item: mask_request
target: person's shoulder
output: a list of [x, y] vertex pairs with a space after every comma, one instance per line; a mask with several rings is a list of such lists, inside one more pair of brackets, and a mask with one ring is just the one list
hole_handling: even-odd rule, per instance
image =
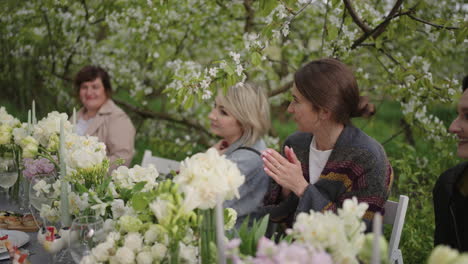
[[109, 99], [108, 102], [106, 102], [108, 109], [111, 115], [116, 116], [120, 116], [122, 115], [127, 116], [123, 109], [118, 106], [112, 99]]
[[231, 152], [228, 156], [228, 158], [237, 159], [235, 160], [242, 161], [240, 160], [245, 161], [252, 160], [261, 159], [261, 152], [265, 150], [266, 149], [266, 145], [265, 144], [262, 139], [262, 141], [257, 141], [253, 146], [249, 147], [241, 146]]
[[457, 180], [458, 178], [464, 171], [468, 166], [468, 162], [461, 162], [455, 166], [448, 169], [441, 174], [438, 179], [436, 185], [445, 184], [454, 184]]
[[289, 135], [285, 141], [285, 144], [288, 145], [304, 145], [305, 142], [309, 142], [309, 145], [312, 139], [312, 134], [305, 132], [301, 132], [297, 131], [290, 135]]
[[348, 126], [344, 129], [346, 129], [346, 138], [345, 140], [347, 144], [346, 145], [350, 146], [354, 149], [360, 149], [367, 152], [371, 155], [375, 155], [379, 156], [383, 155], [386, 156], [383, 146], [376, 140], [372, 137], [368, 135], [360, 129], [353, 126]]

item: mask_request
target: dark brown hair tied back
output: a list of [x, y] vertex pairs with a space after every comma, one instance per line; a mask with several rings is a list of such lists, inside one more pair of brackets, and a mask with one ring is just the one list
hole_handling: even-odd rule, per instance
[[350, 123], [351, 117], [369, 117], [375, 113], [375, 106], [369, 102], [367, 97], [360, 96], [357, 82], [350, 68], [340, 61], [336, 59], [328, 58], [316, 60], [310, 62], [297, 71], [294, 76], [294, 81], [297, 89], [313, 106], [315, 110], [322, 109], [326, 109], [332, 113], [332, 117], [336, 122], [345, 124]]
[[351, 117], [363, 117], [367, 118], [370, 117], [375, 114], [376, 110], [375, 105], [371, 103], [370, 102], [368, 97], [366, 96], [360, 96], [358, 106], [355, 112], [351, 114]]

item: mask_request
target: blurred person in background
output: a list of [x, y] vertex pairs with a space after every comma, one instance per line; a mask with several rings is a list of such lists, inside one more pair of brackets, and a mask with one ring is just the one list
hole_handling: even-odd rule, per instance
[[129, 166], [132, 160], [134, 153], [134, 147], [135, 129], [130, 119], [124, 111], [114, 103], [111, 97], [112, 89], [109, 75], [102, 67], [88, 65], [82, 68], [76, 75], [74, 79], [74, 85], [76, 93], [83, 107], [77, 113], [76, 133], [80, 135], [96, 136], [101, 142], [105, 143], [107, 155], [111, 163], [110, 172], [117, 167], [114, 161], [118, 159], [124, 159], [124, 166]]
[[[449, 246], [461, 252], [468, 252], [468, 162], [465, 161], [445, 171], [439, 178], [433, 190], [433, 198], [435, 218], [435, 222], [434, 245], [436, 246], [441, 244]], [[457, 155], [463, 159], [468, 160], [468, 76], [465, 76], [462, 87], [463, 93], [458, 104], [457, 111], [458, 113], [456, 118], [449, 127], [449, 132], [456, 135], [458, 142]]]

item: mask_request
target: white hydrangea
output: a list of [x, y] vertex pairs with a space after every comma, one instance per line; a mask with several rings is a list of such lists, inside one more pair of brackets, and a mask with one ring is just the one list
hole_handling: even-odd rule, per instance
[[180, 257], [183, 262], [184, 260], [184, 263], [191, 263], [195, 264], [198, 263], [198, 257], [197, 259], [198, 253], [198, 247], [184, 244], [185, 243], [179, 242], [179, 247]]
[[153, 262], [153, 257], [151, 252], [147, 251], [143, 251], [139, 253], [138, 252], [137, 259], [137, 264], [152, 264]]
[[72, 124], [68, 121], [68, 117], [66, 113], [61, 113], [54, 111], [49, 113], [46, 117], [41, 120], [34, 126], [33, 137], [38, 141], [41, 146], [48, 147], [50, 138], [55, 134], [56, 135], [60, 133], [60, 123], [63, 118], [64, 122], [64, 129], [65, 133], [71, 133], [72, 129]]
[[163, 244], [159, 243], [155, 243], [151, 248], [152, 255], [154, 258], [154, 259], [158, 261], [163, 259], [164, 258], [167, 251], [167, 247]]
[[154, 189], [158, 184], [155, 179], [159, 176], [158, 170], [152, 165], [147, 166], [149, 167], [142, 167], [137, 165], [131, 169], [125, 166], [121, 166], [112, 172], [112, 178], [116, 186], [119, 187], [129, 189], [133, 188], [136, 183], [142, 182], [146, 182], [145, 186], [142, 191], [149, 191]]
[[327, 211], [323, 213], [310, 211], [310, 214], [300, 213], [297, 217], [292, 229], [287, 231], [296, 241], [310, 245], [319, 250], [325, 250], [329, 251], [333, 258], [337, 263], [358, 263], [356, 257], [363, 245], [365, 237], [364, 233], [365, 229], [365, 225], [361, 219], [368, 207], [364, 202], [359, 204], [356, 198], [346, 200], [343, 204], [343, 208], [338, 210], [338, 215], [330, 211]]
[[171, 218], [172, 213], [171, 212], [172, 207], [173, 209], [173, 205], [171, 201], [158, 197], [157, 199], [153, 201], [150, 205], [150, 208], [160, 223], [164, 223]]
[[124, 247], [125, 247], [131, 250], [136, 253], [137, 252], [140, 250], [141, 250], [143, 243], [143, 239], [140, 233], [132, 232], [127, 234], [124, 240]]
[[20, 121], [16, 118], [11, 115], [6, 111], [5, 107], [1, 106], [3, 107], [0, 107], [0, 125], [6, 125], [13, 128], [13, 127], [18, 126], [20, 125]]
[[216, 199], [229, 200], [239, 196], [238, 188], [244, 183], [245, 178], [241, 173], [235, 163], [220, 155], [214, 148], [210, 148], [207, 152], [195, 154], [191, 157], [186, 159], [181, 163], [180, 172], [174, 179], [175, 183], [179, 184], [180, 188], [185, 195], [183, 207], [187, 212], [197, 208], [206, 209], [215, 207]]
[[13, 130], [15, 128], [20, 126], [21, 125], [20, 121], [11, 115], [7, 113], [7, 112], [4, 107], [0, 107], [0, 145], [8, 144], [12, 142]]
[[95, 166], [101, 165], [106, 158], [106, 147], [104, 143], [98, 141], [98, 137], [88, 136], [81, 136], [71, 133], [66, 135], [65, 142], [66, 159], [65, 161], [67, 165], [67, 175], [71, 175], [80, 169], [84, 169], [91, 168]]
[[108, 260], [110, 256], [110, 251], [113, 249], [114, 245], [113, 243], [107, 242], [103, 242], [105, 243], [101, 243], [92, 249], [92, 254], [95, 259], [96, 260], [100, 262], [104, 262]]
[[133, 264], [135, 261], [135, 253], [130, 249], [126, 247], [121, 247], [119, 248], [118, 248], [114, 257], [113, 256], [114, 261], [118, 261], [114, 263], [129, 264]]

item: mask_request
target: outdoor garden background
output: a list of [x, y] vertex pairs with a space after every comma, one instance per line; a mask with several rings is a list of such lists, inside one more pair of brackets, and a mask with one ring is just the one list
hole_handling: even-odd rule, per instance
[[432, 200], [432, 189], [440, 173], [457, 163], [455, 137], [448, 134], [447, 128], [456, 115], [455, 106], [460, 94], [461, 80], [467, 72], [468, 7], [462, 0], [342, 0], [281, 0], [168, 0], [142, 1], [104, 0], [100, 1], [78, 0], [37, 0], [27, 1], [1, 0], [0, 5], [0, 103], [10, 113], [26, 121], [32, 99], [36, 102], [38, 119], [54, 110], [71, 113], [73, 108], [79, 106], [72, 84], [74, 73], [86, 64], [98, 64], [110, 72], [115, 93], [112, 97], [131, 117], [137, 130], [135, 164], [139, 164], [145, 149], [151, 149], [155, 155], [179, 160], [209, 147], [216, 140], [209, 132], [208, 116], [216, 91], [242, 81], [248, 81], [268, 89], [274, 122], [267, 142], [277, 149], [286, 137], [297, 128], [286, 111], [290, 96], [289, 90], [295, 70], [308, 61], [324, 57], [336, 57], [353, 67], [362, 93], [370, 96], [377, 109], [377, 115], [369, 119], [355, 119], [354, 124], [379, 141], [385, 148], [395, 170], [395, 179], [390, 197], [396, 199], [401, 194], [409, 195], [410, 201], [400, 246], [406, 263], [423, 263], [433, 247], [434, 222]]

